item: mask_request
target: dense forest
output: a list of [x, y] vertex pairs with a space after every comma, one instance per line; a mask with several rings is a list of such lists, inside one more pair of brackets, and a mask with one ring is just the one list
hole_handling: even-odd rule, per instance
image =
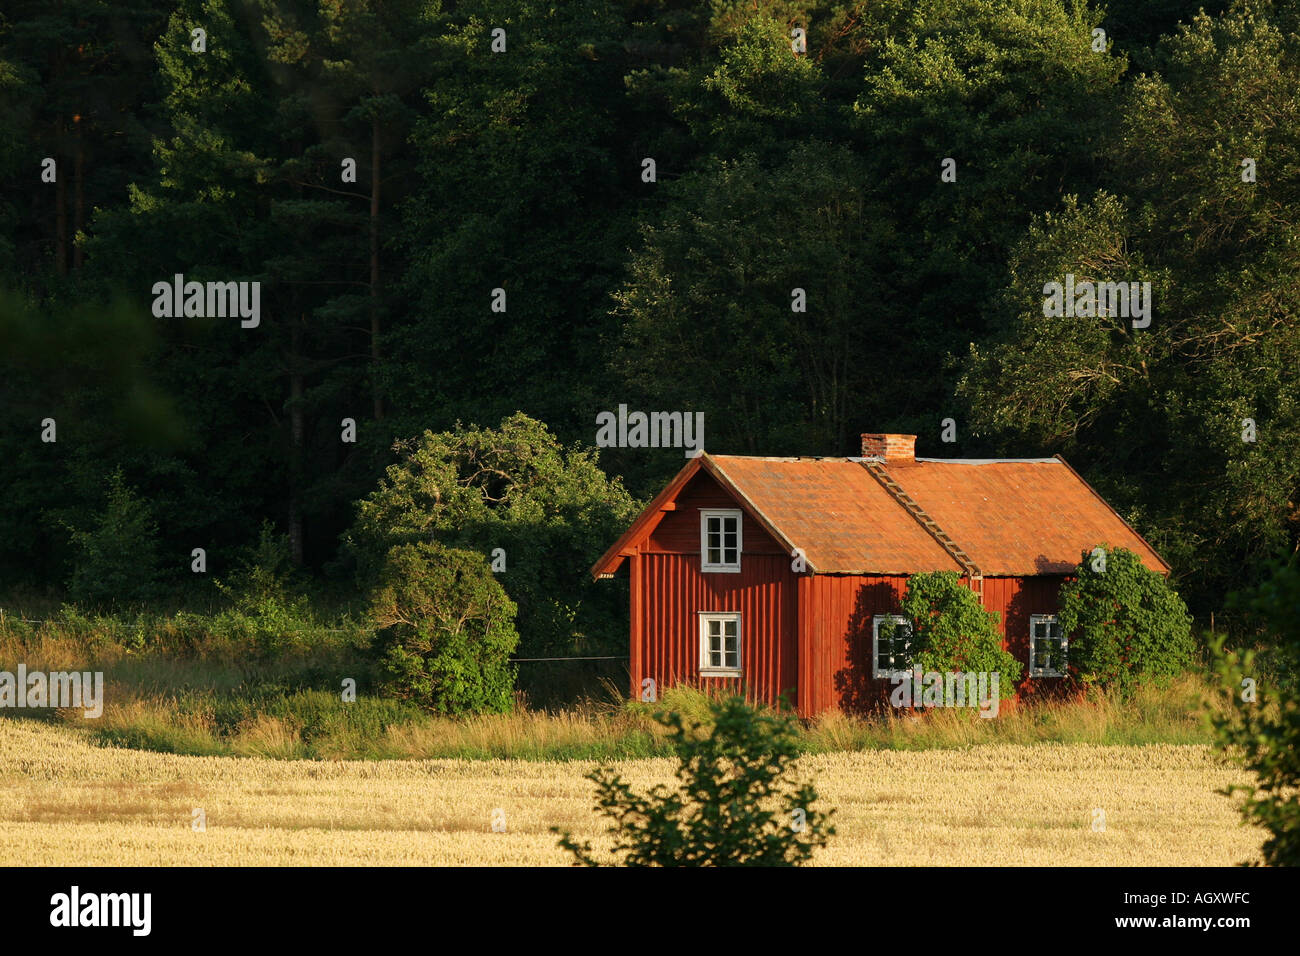
[[[1107, 7], [1068, 0], [712, 0], [593, 0], [580, 4], [507, 0], [1, 0], [0, 26], [0, 592], [93, 595], [77, 577], [99, 530], [127, 521], [150, 543], [104, 559], [140, 570], [173, 597], [196, 587], [190, 554], [201, 546], [218, 576], [270, 526], [287, 540], [289, 558], [322, 588], [348, 589], [358, 571], [346, 545], [402, 440], [464, 428], [547, 429], [568, 452], [595, 446], [597, 415], [619, 407], [704, 412], [708, 452], [804, 456], [857, 454], [860, 431], [917, 433], [919, 454], [935, 457], [1064, 456], [1169, 560], [1191, 610], [1205, 619], [1300, 534], [1300, 3], [1115, 0]], [[154, 285], [177, 282], [260, 282], [260, 319], [157, 316]], [[1120, 315], [1044, 314], [1044, 286], [1070, 281], [1151, 283], [1148, 324]], [[622, 515], [683, 465], [681, 449], [604, 448], [596, 458]], [[577, 581], [605, 546], [531, 555]]]

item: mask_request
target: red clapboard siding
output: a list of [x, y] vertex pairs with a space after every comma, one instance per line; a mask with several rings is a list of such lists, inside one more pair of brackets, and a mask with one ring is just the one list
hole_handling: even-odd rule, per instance
[[[633, 565], [641, 579], [632, 585], [642, 596], [632, 630], [640, 645], [632, 650], [633, 688], [639, 690], [645, 677], [652, 677], [660, 689], [683, 683], [710, 688], [737, 690], [742, 682], [749, 697], [775, 705], [783, 690], [796, 691], [796, 580], [784, 555], [750, 554], [747, 539], [741, 573], [700, 573], [698, 554], [641, 553]], [[741, 612], [741, 680], [699, 677], [700, 641], [698, 615], [702, 611]]]
[[801, 649], [806, 658], [805, 691], [800, 710], [801, 715], [808, 716], [833, 708], [849, 711], [865, 709], [887, 692], [888, 682], [871, 678], [872, 622], [876, 614], [896, 613], [906, 586], [906, 576], [817, 575], [807, 577], [800, 596], [806, 596], [806, 607], [801, 604], [801, 612], [809, 623]]
[[1005, 648], [1025, 666], [1021, 682], [1017, 685], [1018, 693], [1036, 692], [1053, 689], [1061, 682], [1048, 679], [1029, 679], [1028, 672], [1030, 616], [1034, 614], [1051, 614], [1059, 610], [1059, 589], [1070, 577], [1061, 575], [1035, 577], [990, 577], [983, 580], [985, 609], [1000, 613]]

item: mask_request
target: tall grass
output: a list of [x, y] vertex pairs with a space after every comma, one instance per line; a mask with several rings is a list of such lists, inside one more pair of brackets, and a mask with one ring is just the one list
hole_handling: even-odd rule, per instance
[[[9, 616], [0, 621], [0, 670], [13, 670], [20, 661], [30, 670], [102, 670], [106, 675], [104, 715], [88, 721], [79, 712], [45, 711], [43, 719], [56, 720], [99, 743], [175, 754], [260, 756], [287, 759], [376, 759], [431, 758], [556, 760], [629, 759], [669, 755], [666, 731], [654, 718], [655, 711], [673, 710], [696, 722], [708, 722], [708, 695], [688, 688], [669, 688], [657, 704], [625, 701], [616, 686], [561, 710], [517, 708], [514, 712], [454, 719], [429, 716], [411, 705], [377, 696], [364, 629], [344, 619], [327, 628], [319, 622], [279, 623], [271, 634], [266, 621], [238, 617], [238, 612], [97, 618], [64, 607], [41, 625], [28, 625]], [[1125, 699], [1116, 694], [1022, 704], [985, 720], [973, 709], [934, 709], [922, 713], [890, 711], [868, 716], [831, 713], [801, 724], [800, 737], [804, 752], [950, 749], [989, 744], [1062, 743], [1108, 745], [1212, 743], [1203, 715], [1213, 697], [1203, 676], [1188, 675], [1164, 688], [1143, 687]], [[344, 702], [340, 687], [345, 676], [357, 681], [357, 700]]]

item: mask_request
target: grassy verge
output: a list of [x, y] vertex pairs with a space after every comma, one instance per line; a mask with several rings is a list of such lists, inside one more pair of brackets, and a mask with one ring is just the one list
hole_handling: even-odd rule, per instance
[[[348, 621], [302, 623], [289, 627], [230, 616], [173, 615], [159, 618], [89, 618], [65, 609], [37, 627], [7, 618], [0, 622], [0, 670], [85, 670], [105, 672], [104, 714], [90, 721], [75, 711], [13, 712], [62, 723], [98, 743], [166, 753], [205, 756], [253, 756], [287, 759], [377, 759], [428, 758], [552, 760], [631, 759], [669, 755], [668, 740], [652, 714], [670, 708], [703, 721], [707, 698], [697, 690], [672, 689], [655, 705], [623, 701], [617, 690], [561, 710], [537, 710], [522, 704], [512, 713], [451, 719], [430, 716], [410, 705], [378, 696], [366, 649], [368, 634]], [[802, 726], [802, 748], [809, 754], [875, 750], [921, 750], [1048, 742], [1097, 745], [1212, 744], [1202, 716], [1209, 696], [1204, 679], [1190, 674], [1165, 688], [1143, 688], [1126, 700], [1114, 695], [1037, 703], [1004, 710], [996, 719], [983, 719], [968, 709], [939, 709], [924, 713], [892, 712], [866, 717], [830, 713]], [[345, 703], [340, 691], [345, 677], [356, 681], [357, 700]]]

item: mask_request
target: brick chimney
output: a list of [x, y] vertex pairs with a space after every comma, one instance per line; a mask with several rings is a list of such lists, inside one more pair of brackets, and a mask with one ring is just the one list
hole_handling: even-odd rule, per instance
[[880, 458], [886, 461], [915, 461], [915, 435], [872, 433], [865, 433], [861, 435], [862, 441], [862, 458], [871, 457]]

